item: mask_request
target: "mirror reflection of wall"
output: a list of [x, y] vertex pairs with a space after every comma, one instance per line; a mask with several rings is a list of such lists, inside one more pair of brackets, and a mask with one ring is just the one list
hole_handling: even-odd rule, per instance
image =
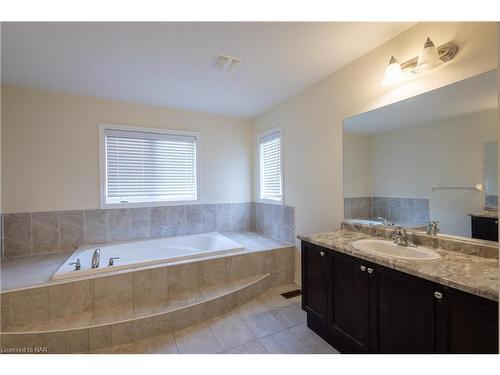
[[[496, 72], [490, 72], [425, 94], [347, 119], [344, 123], [344, 165], [345, 219], [375, 219], [379, 217], [413, 228], [424, 228], [430, 220], [437, 220], [443, 233], [471, 237], [471, 215], [496, 207], [498, 172], [496, 149], [497, 125], [497, 92], [495, 77]], [[483, 187], [483, 192], [472, 188], [479, 184]], [[433, 186], [446, 188], [433, 190]]]
[[498, 146], [497, 142], [489, 142], [485, 144], [485, 207], [490, 210], [498, 210]]

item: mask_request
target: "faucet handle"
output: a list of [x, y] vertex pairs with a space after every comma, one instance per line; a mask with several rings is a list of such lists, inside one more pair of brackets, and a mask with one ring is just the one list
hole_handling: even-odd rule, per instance
[[75, 265], [75, 270], [79, 270], [81, 269], [81, 265], [80, 258], [76, 258], [78, 259], [74, 262], [68, 263], [68, 265]]
[[113, 266], [114, 264], [114, 260], [116, 259], [120, 259], [120, 257], [110, 257], [109, 259], [108, 266]]

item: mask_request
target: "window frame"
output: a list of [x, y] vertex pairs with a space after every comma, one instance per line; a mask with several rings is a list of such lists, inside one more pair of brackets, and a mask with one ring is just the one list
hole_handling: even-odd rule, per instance
[[[200, 177], [201, 173], [200, 153], [201, 151], [201, 136], [199, 132], [158, 128], [152, 128], [137, 126], [120, 125], [114, 124], [101, 123], [99, 126], [99, 206], [101, 209], [118, 208], [132, 208], [166, 206], [185, 205], [199, 204], [201, 191], [200, 187], [201, 183]], [[179, 135], [195, 137], [196, 139], [196, 200], [187, 200], [142, 202], [114, 203], [107, 203], [107, 177], [106, 146], [105, 137], [106, 130], [129, 131], [145, 133], [162, 134]]]
[[[285, 205], [284, 173], [284, 145], [283, 126], [278, 126], [271, 129], [265, 131], [258, 134], [256, 140], [256, 156], [257, 154], [256, 162], [258, 167], [257, 176], [257, 193], [256, 202], [280, 205]], [[262, 189], [262, 173], [261, 160], [260, 147], [261, 139], [266, 137], [274, 133], [279, 133], [280, 143], [280, 152], [281, 184], [281, 199], [277, 200], [278, 199], [261, 198]]]

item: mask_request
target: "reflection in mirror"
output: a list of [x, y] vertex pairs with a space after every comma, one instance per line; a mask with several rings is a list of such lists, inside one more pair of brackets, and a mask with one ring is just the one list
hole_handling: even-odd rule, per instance
[[379, 225], [382, 219], [409, 227], [424, 230], [430, 221], [438, 221], [441, 233], [498, 241], [497, 199], [498, 195], [497, 132], [497, 98], [496, 71], [492, 71], [424, 94], [346, 119], [344, 123], [344, 219]]
[[491, 211], [498, 210], [498, 155], [497, 148], [498, 150], [497, 142], [489, 142], [485, 144], [485, 208]]

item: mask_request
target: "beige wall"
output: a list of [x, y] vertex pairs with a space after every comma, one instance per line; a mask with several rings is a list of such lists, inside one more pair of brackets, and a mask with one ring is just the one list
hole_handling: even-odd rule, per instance
[[15, 212], [95, 208], [99, 207], [98, 159], [98, 123], [105, 123], [197, 131], [201, 132], [201, 203], [247, 202], [251, 200], [252, 172], [252, 124], [250, 120], [170, 109], [165, 109], [88, 97], [41, 91], [2, 85], [2, 156], [3, 206], [4, 212]]
[[[283, 126], [285, 204], [296, 207], [296, 227], [298, 233], [311, 232], [339, 228], [343, 213], [342, 144], [342, 123], [344, 118], [416, 95], [497, 68], [497, 36], [496, 23], [420, 23], [353, 62], [306, 90], [264, 113], [255, 120], [255, 134], [278, 125]], [[454, 39], [461, 47], [456, 59], [437, 70], [424, 73], [415, 79], [394, 88], [383, 87], [380, 83], [388, 60], [393, 54], [402, 62], [419, 54], [427, 35], [438, 45]], [[298, 252], [296, 258], [297, 266], [300, 260]]]

